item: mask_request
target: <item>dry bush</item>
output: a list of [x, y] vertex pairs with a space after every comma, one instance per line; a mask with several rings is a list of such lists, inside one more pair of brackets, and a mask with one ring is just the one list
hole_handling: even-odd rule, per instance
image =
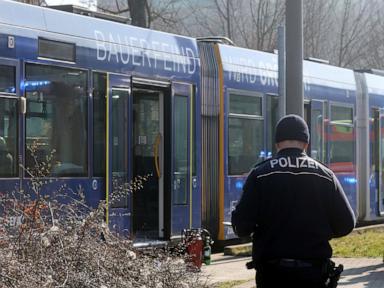
[[[105, 216], [105, 203], [100, 203], [99, 207], [93, 208], [86, 205], [83, 190], [80, 186], [77, 191], [73, 191], [64, 185], [59, 185], [55, 192], [48, 195], [41, 192], [46, 185], [56, 185], [50, 180], [46, 180], [52, 161], [53, 153], [42, 163], [36, 163], [36, 171], [26, 171], [32, 176], [30, 188], [27, 193], [23, 191], [14, 191], [10, 193], [3, 193], [1, 197], [0, 238], [0, 287], [26, 287], [30, 288], [45, 287], [71, 287], [75, 288], [88, 287], [106, 288], [119, 287], [159, 288], [166, 287], [207, 287], [200, 275], [191, 269], [183, 257], [170, 251], [167, 247], [142, 250], [137, 250], [129, 239], [122, 238], [110, 231], [104, 220]], [[123, 189], [127, 193], [135, 193], [135, 189], [139, 189], [148, 176], [137, 179], [128, 185], [123, 185], [112, 200], [118, 200], [125, 196]], [[36, 147], [31, 147], [32, 153]]]

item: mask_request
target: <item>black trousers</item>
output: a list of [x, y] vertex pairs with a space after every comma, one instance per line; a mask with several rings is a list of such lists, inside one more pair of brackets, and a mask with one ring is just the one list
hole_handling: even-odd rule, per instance
[[291, 266], [281, 265], [277, 263], [274, 264], [266, 263], [259, 266], [256, 273], [256, 282], [257, 288], [283, 288], [287, 287], [300, 288], [326, 288], [325, 281], [326, 283], [326, 276], [322, 265], [311, 265], [300, 267], [293, 265]]

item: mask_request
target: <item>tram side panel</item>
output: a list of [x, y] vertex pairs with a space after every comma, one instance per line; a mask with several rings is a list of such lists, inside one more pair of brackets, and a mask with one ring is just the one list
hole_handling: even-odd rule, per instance
[[[273, 155], [273, 129], [278, 118], [278, 109], [273, 110], [268, 103], [270, 99], [277, 98], [277, 63], [276, 56], [271, 54], [223, 45], [216, 44], [220, 53], [216, 53], [218, 67], [222, 66], [223, 74], [218, 73], [219, 81], [223, 87], [218, 97], [223, 103], [223, 108], [219, 111], [224, 115], [224, 135], [220, 139], [224, 144], [224, 178], [218, 180], [223, 182], [222, 190], [218, 189], [216, 196], [223, 199], [219, 204], [218, 212], [221, 217], [216, 217], [219, 228], [222, 224], [221, 219], [229, 223], [231, 212], [242, 194], [242, 187], [249, 171], [253, 165]], [[358, 199], [357, 189], [355, 133], [354, 125], [355, 113], [356, 89], [353, 75], [353, 71], [332, 66], [309, 63], [305, 72], [305, 93], [306, 103], [316, 100], [324, 103], [323, 114], [321, 119], [323, 128], [321, 159], [316, 157], [320, 152], [313, 147], [309, 154], [334, 169], [356, 214], [358, 213], [357, 203]], [[227, 240], [235, 237], [231, 227], [222, 227], [223, 234], [217, 233], [217, 240]]]

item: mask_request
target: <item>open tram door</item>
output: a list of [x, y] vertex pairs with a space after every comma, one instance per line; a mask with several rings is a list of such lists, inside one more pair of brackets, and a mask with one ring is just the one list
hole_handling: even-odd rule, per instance
[[110, 227], [121, 235], [130, 235], [130, 213], [131, 207], [130, 194], [125, 184], [129, 183], [130, 175], [129, 153], [131, 146], [129, 139], [130, 117], [129, 106], [130, 108], [131, 81], [127, 76], [114, 74], [108, 74], [106, 104], [106, 175], [106, 203], [107, 207], [106, 220]]
[[[182, 229], [192, 227], [192, 192], [194, 180], [192, 176], [192, 117], [192, 84], [161, 81], [134, 77], [130, 78], [122, 75], [108, 74], [107, 114], [107, 146], [106, 150], [107, 168], [107, 197], [108, 206], [107, 219], [110, 227], [121, 234], [128, 236], [137, 243], [151, 242], [180, 235]], [[132, 182], [136, 183], [129, 187], [132, 191], [127, 191], [123, 184]]]
[[157, 81], [149, 81], [146, 79], [133, 78], [132, 103], [132, 158], [133, 162], [132, 171], [133, 178], [145, 177], [142, 187], [132, 193], [132, 230], [133, 236], [136, 242], [146, 242], [164, 238], [165, 225], [164, 212], [164, 199], [165, 197], [164, 180], [167, 174], [165, 170], [165, 142], [168, 137], [166, 128], [165, 103], [169, 97], [169, 83]]
[[132, 173], [133, 178], [143, 176], [147, 177], [142, 186], [143, 187], [132, 193], [132, 233], [136, 242], [148, 242], [161, 239], [168, 239], [175, 234], [179, 235], [182, 229], [190, 226], [191, 218], [190, 192], [192, 183], [191, 176], [191, 136], [190, 129], [191, 123], [190, 118], [191, 85], [186, 84], [165, 82], [138, 78], [133, 77], [132, 82]]

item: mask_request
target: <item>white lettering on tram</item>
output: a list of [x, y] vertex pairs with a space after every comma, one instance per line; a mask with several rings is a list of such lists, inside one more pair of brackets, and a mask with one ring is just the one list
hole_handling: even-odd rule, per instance
[[155, 41], [150, 42], [145, 39], [136, 37], [109, 33], [105, 34], [95, 29], [94, 34], [96, 42], [97, 60], [102, 61], [114, 62], [126, 64], [130, 63], [135, 66], [139, 66], [157, 69], [161, 69], [172, 72], [176, 72], [194, 74], [197, 68], [196, 56], [192, 48], [186, 47], [182, 47], [172, 44], [163, 42]]
[[[257, 57], [253, 58], [236, 57], [228, 56], [223, 59], [224, 63], [228, 65], [228, 80], [243, 83], [253, 84], [258, 83], [264, 86], [269, 86], [278, 87], [278, 67], [277, 58], [271, 58], [271, 62], [267, 62], [262, 60], [256, 61]], [[310, 81], [307, 77], [303, 83], [305, 92], [310, 90]]]

